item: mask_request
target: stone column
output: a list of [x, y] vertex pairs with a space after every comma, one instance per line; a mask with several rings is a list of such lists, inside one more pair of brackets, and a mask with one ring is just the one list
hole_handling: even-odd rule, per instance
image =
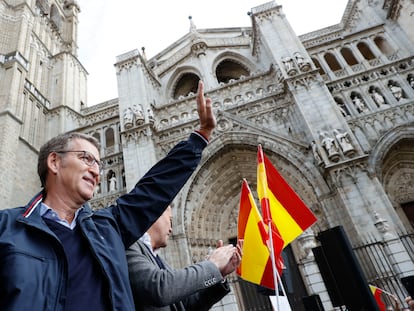
[[310, 229], [308, 229], [300, 235], [297, 239], [301, 246], [302, 253], [300, 255], [300, 259], [298, 265], [302, 273], [304, 281], [308, 290], [309, 295], [318, 294], [325, 309], [326, 310], [332, 310], [333, 308], [331, 301], [317, 264], [313, 253], [312, 248], [316, 247], [316, 240], [313, 231]]

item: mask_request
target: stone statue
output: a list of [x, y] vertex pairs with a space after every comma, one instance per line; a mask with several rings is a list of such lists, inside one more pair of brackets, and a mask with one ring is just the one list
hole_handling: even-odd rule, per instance
[[292, 76], [297, 73], [295, 68], [294, 67], [293, 59], [290, 57], [284, 57], [282, 60], [282, 61], [284, 64], [285, 69], [287, 74], [290, 76]]
[[329, 159], [335, 162], [339, 160], [339, 151], [334, 139], [330, 137], [329, 136], [327, 132], [322, 132], [320, 135], [321, 143], [325, 150]]
[[132, 110], [134, 114], [135, 119], [135, 123], [136, 125], [140, 125], [144, 123], [145, 121], [143, 113], [143, 109], [141, 104], [137, 104], [139, 105], [133, 105]]
[[345, 117], [349, 116], [350, 114], [346, 106], [343, 102], [338, 102], [338, 101], [336, 102], [339, 109], [342, 115]]
[[351, 145], [349, 134], [346, 132], [341, 132], [341, 130], [337, 129], [335, 129], [334, 132], [335, 137], [344, 155], [349, 156], [353, 155], [355, 152], [355, 150], [352, 144]]
[[374, 101], [378, 107], [380, 107], [386, 105], [384, 97], [374, 89], [371, 92], [371, 96]]
[[352, 100], [355, 107], [359, 114], [367, 110], [367, 108], [364, 103], [359, 96], [354, 96]]
[[112, 191], [116, 191], [117, 188], [116, 185], [117, 182], [115, 173], [112, 173], [112, 174], [109, 180], [109, 189], [110, 193]]
[[311, 68], [310, 63], [306, 60], [305, 59], [299, 52], [295, 52], [294, 55], [295, 58], [300, 70], [304, 72], [309, 71]]
[[131, 109], [132, 108], [126, 108], [124, 111], [124, 116], [123, 114], [124, 122], [124, 126], [125, 128], [129, 128], [133, 126], [133, 113]]
[[402, 91], [402, 88], [395, 84], [390, 84], [389, 87], [391, 91], [391, 92], [398, 102], [403, 96]]
[[321, 157], [319, 152], [319, 148], [316, 142], [314, 140], [311, 142], [311, 146], [313, 154], [315, 161], [315, 162], [318, 166], [322, 166], [324, 163]]

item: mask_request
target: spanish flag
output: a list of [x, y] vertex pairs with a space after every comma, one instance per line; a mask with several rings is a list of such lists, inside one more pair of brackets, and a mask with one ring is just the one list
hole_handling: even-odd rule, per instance
[[372, 293], [376, 301], [380, 311], [386, 311], [386, 306], [382, 300], [381, 296], [384, 291], [379, 288], [375, 286], [370, 284], [369, 286]]
[[284, 247], [290, 243], [317, 220], [312, 211], [308, 208], [294, 191], [287, 183], [272, 164], [263, 153], [261, 145], [258, 145], [258, 165], [257, 174], [258, 194], [262, 207], [263, 217], [266, 221], [270, 218], [273, 222], [284, 243]]
[[[275, 289], [269, 246], [269, 231], [266, 224], [263, 221], [246, 180], [243, 180], [242, 184], [238, 222], [238, 239], [242, 244], [243, 253], [242, 260], [236, 271], [241, 278], [252, 283], [272, 289]], [[283, 247], [283, 242], [273, 229], [272, 236], [277, 269], [281, 272], [283, 265], [280, 255]]]

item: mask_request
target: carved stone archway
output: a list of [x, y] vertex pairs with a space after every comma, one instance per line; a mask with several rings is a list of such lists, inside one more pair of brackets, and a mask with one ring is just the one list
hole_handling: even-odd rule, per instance
[[234, 136], [227, 133], [227, 140], [223, 137], [219, 146], [211, 147], [214, 151], [201, 165], [195, 176], [184, 192], [182, 199], [181, 213], [182, 227], [188, 241], [189, 250], [192, 261], [196, 261], [204, 258], [208, 251], [209, 247], [213, 247], [218, 239], [222, 239], [226, 242], [237, 237], [237, 222], [241, 184], [242, 179], [246, 178], [250, 185], [251, 189], [256, 197], [257, 149], [258, 140], [262, 142], [266, 155], [308, 206], [323, 219], [323, 213], [319, 208], [319, 201], [318, 196], [323, 192], [327, 192], [328, 188], [321, 180], [319, 173], [314, 166], [309, 165], [311, 156], [288, 142], [281, 142], [273, 137], [273, 141], [268, 137], [245, 133]]

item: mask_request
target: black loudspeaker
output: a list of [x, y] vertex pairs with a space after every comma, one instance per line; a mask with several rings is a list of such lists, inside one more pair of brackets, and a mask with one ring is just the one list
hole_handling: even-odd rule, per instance
[[[326, 264], [331, 272], [331, 276], [326, 276], [333, 278], [334, 289], [336, 290], [337, 298], [337, 302], [344, 303], [347, 307], [349, 311], [379, 311], [378, 307], [360, 266], [352, 249], [351, 245], [341, 225], [319, 233], [317, 239], [320, 241], [325, 262], [321, 265], [316, 258], [322, 276], [328, 268], [321, 266]], [[325, 284], [327, 287], [331, 285]]]
[[326, 258], [323, 251], [322, 246], [312, 248], [313, 253], [321, 274], [325, 285], [332, 303], [334, 307], [338, 307], [346, 304], [345, 303], [337, 284], [336, 285], [336, 280], [331, 269], [327, 259]]
[[414, 275], [410, 275], [412, 276], [408, 276], [401, 278], [401, 281], [408, 293], [411, 297], [414, 297]]
[[303, 297], [302, 300], [306, 311], [324, 311], [324, 308], [320, 299], [319, 295], [309, 295], [311, 296]]

